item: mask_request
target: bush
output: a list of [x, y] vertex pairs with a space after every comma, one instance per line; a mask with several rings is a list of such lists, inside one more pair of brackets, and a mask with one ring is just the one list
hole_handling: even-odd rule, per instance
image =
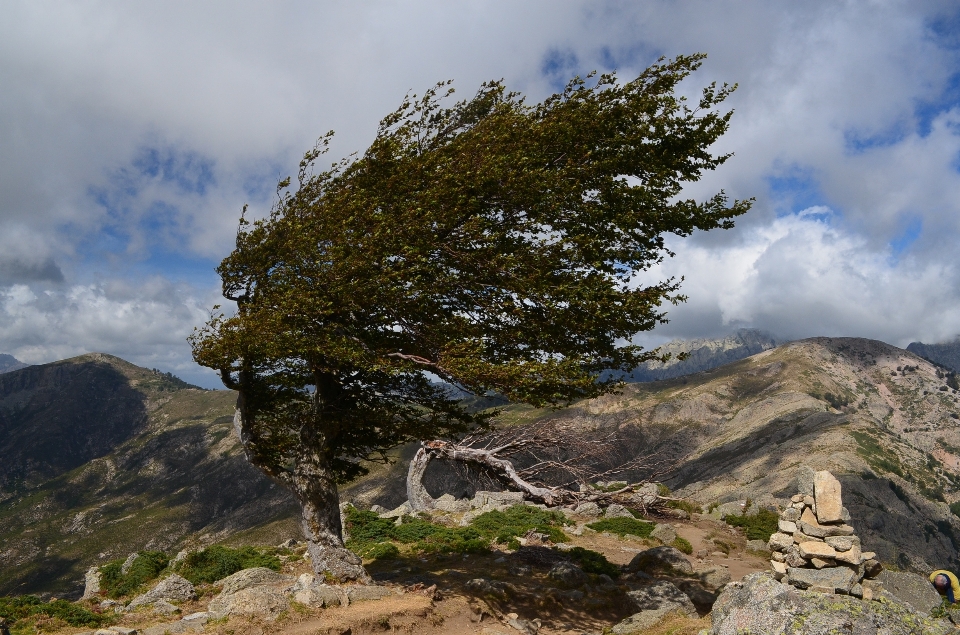
[[952, 513], [957, 516], [960, 517], [960, 501], [958, 501], [951, 504], [950, 504], [949, 508]]
[[604, 555], [598, 552], [579, 547], [575, 547], [566, 553], [580, 566], [582, 570], [588, 573], [601, 574], [605, 574], [615, 578], [619, 577], [621, 571], [619, 566], [608, 561]]
[[146, 583], [154, 579], [167, 567], [169, 560], [164, 552], [154, 551], [141, 551], [133, 562], [127, 573], [122, 574], [122, 566], [126, 559], [120, 559], [112, 561], [100, 568], [101, 576], [101, 587], [109, 597], [114, 599], [134, 593]]
[[769, 540], [770, 536], [778, 531], [778, 525], [779, 515], [775, 512], [764, 509], [759, 509], [757, 514], [753, 515], [745, 515], [741, 516], [731, 515], [726, 516], [725, 522], [732, 526], [743, 528], [749, 541], [758, 539], [766, 541]]
[[655, 527], [654, 523], [647, 522], [631, 518], [622, 518], [606, 518], [586, 525], [586, 526], [599, 532], [608, 532], [617, 534], [621, 536], [628, 534], [636, 535], [642, 538], [647, 538]]
[[689, 541], [682, 537], [678, 536], [671, 545], [676, 548], [682, 552], [688, 555], [693, 554], [693, 549], [692, 545]]
[[683, 510], [690, 514], [701, 513], [702, 509], [700, 505], [690, 501], [684, 500], [672, 500], [667, 502], [667, 507], [677, 509]]
[[11, 624], [21, 619], [36, 615], [43, 615], [53, 618], [58, 618], [73, 627], [97, 627], [102, 625], [107, 621], [107, 617], [94, 613], [82, 607], [65, 600], [56, 600], [52, 602], [44, 602], [35, 596], [20, 596], [18, 597], [0, 597], [0, 617]]
[[507, 544], [514, 538], [523, 536], [531, 530], [548, 535], [550, 540], [555, 543], [565, 542], [567, 538], [560, 527], [573, 523], [559, 512], [546, 510], [526, 505], [515, 505], [504, 511], [491, 511], [480, 515], [471, 523], [471, 527], [480, 532], [483, 536], [494, 538], [498, 543]]
[[382, 542], [380, 543], [375, 543], [362, 554], [360, 554], [364, 557], [376, 560], [379, 559], [388, 559], [398, 557], [400, 554], [399, 549], [393, 544], [389, 542]]
[[414, 519], [406, 517], [401, 525], [392, 527], [389, 534], [392, 539], [402, 543], [415, 543], [424, 540], [442, 530], [442, 527], [421, 519]]
[[218, 545], [214, 545], [200, 551], [191, 552], [177, 567], [179, 574], [194, 584], [209, 583], [215, 582], [243, 569], [255, 567], [265, 567], [278, 572], [281, 567], [281, 561], [274, 555], [261, 552], [253, 547], [247, 546], [235, 549]]
[[458, 528], [449, 528], [437, 526], [437, 531], [412, 545], [413, 551], [421, 553], [481, 553], [489, 550], [490, 539], [472, 527]]
[[394, 519], [380, 518], [374, 511], [362, 511], [350, 506], [346, 508], [345, 516], [347, 533], [349, 534], [350, 540], [359, 543], [373, 543], [386, 541], [392, 538], [394, 527]]

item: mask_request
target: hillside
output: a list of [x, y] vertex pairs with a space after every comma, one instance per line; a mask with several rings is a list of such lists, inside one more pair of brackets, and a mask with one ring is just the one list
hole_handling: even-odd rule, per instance
[[908, 345], [907, 349], [917, 355], [931, 361], [941, 365], [955, 372], [960, 372], [960, 337], [954, 341], [936, 344], [924, 344], [920, 342], [913, 342]]
[[245, 461], [232, 430], [235, 395], [229, 391], [210, 391], [187, 387], [181, 380], [106, 355], [91, 354], [51, 364], [33, 366], [0, 375], [0, 525], [0, 594], [47, 591], [70, 596], [82, 591], [81, 576], [89, 566], [142, 549], [174, 550], [184, 544], [207, 543], [252, 531], [271, 538], [296, 534], [294, 500]]
[[5, 373], [27, 367], [28, 365], [22, 362], [21, 362], [11, 355], [7, 354], [0, 354], [0, 373]]
[[830, 470], [840, 478], [857, 533], [889, 564], [919, 571], [959, 566], [960, 523], [947, 505], [960, 499], [960, 408], [957, 391], [947, 386], [943, 371], [912, 353], [877, 341], [852, 338], [815, 338], [788, 344], [713, 370], [668, 381], [627, 385], [622, 393], [584, 402], [558, 413], [511, 406], [504, 416], [517, 424], [556, 417], [600, 432], [615, 428], [634, 439], [633, 448], [621, 449], [624, 455], [643, 451], [676, 462], [667, 484], [679, 494], [705, 505], [749, 499], [763, 506], [784, 505], [797, 486], [793, 481], [797, 466], [803, 462], [818, 470]]
[[[716, 339], [708, 339], [674, 340], [659, 347], [660, 353], [669, 353], [674, 357], [665, 363], [650, 361], [640, 366], [623, 379], [632, 382], [645, 382], [663, 380], [712, 369], [776, 347], [786, 342], [768, 333], [754, 329], [740, 329], [727, 337]], [[686, 354], [686, 358], [682, 360], [677, 359], [678, 354]]]

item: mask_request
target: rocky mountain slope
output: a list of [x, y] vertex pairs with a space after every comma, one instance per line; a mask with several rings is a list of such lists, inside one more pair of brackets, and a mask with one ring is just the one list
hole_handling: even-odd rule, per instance
[[[719, 339], [674, 340], [659, 347], [661, 352], [675, 356], [666, 363], [648, 362], [634, 370], [625, 380], [633, 382], [643, 382], [663, 380], [712, 369], [776, 347], [786, 342], [768, 333], [754, 329], [740, 329], [733, 334]], [[682, 352], [688, 356], [683, 360], [675, 359]]]
[[565, 411], [551, 412], [512, 407], [504, 415], [520, 423], [556, 418], [601, 432], [615, 428], [636, 441], [625, 453], [644, 452], [676, 463], [667, 483], [678, 494], [706, 505], [749, 499], [758, 506], [786, 505], [796, 488], [795, 473], [802, 462], [817, 470], [830, 470], [839, 477], [858, 534], [891, 566], [919, 571], [959, 567], [960, 523], [948, 505], [960, 499], [960, 407], [957, 390], [950, 387], [942, 370], [912, 353], [877, 341], [852, 338], [815, 338], [791, 343], [713, 370], [666, 381], [629, 385], [620, 393], [577, 404]]
[[232, 428], [235, 393], [192, 388], [176, 378], [136, 366], [109, 355], [91, 354], [51, 364], [33, 366], [0, 375], [0, 536], [0, 595], [45, 591], [69, 596], [81, 590], [83, 573], [89, 566], [142, 549], [174, 550], [179, 546], [258, 534], [272, 539], [296, 534], [294, 500], [245, 461]]
[[7, 354], [0, 354], [0, 373], [5, 373], [27, 367], [28, 365], [22, 362], [21, 362], [11, 355]]
[[908, 345], [907, 349], [919, 356], [948, 368], [955, 372], [960, 372], [960, 338], [950, 342], [935, 344], [924, 344], [920, 342], [914, 342]]

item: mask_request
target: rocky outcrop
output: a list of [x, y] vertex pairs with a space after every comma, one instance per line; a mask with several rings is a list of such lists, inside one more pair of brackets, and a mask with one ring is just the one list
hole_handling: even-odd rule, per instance
[[125, 610], [130, 611], [142, 606], [152, 604], [159, 601], [177, 602], [195, 599], [196, 593], [193, 584], [178, 574], [173, 574], [160, 582], [151, 590], [135, 598], [127, 605]]
[[694, 573], [693, 566], [681, 551], [671, 546], [661, 546], [639, 552], [626, 567], [627, 571], [633, 573], [638, 571], [649, 574], [676, 572], [682, 574], [689, 575]]
[[857, 635], [945, 635], [953, 631], [953, 626], [947, 621], [928, 618], [915, 612], [908, 606], [891, 597], [878, 601], [866, 601], [850, 596], [827, 595], [813, 591], [805, 591], [777, 581], [768, 573], [754, 573], [726, 586], [713, 606], [711, 635], [830, 635], [836, 633], [853, 633]]

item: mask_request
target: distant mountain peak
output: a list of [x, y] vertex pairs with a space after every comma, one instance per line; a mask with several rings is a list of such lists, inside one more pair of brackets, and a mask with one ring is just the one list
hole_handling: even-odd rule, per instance
[[4, 373], [13, 371], [30, 366], [22, 362], [21, 362], [11, 355], [7, 354], [0, 354], [0, 373]]
[[921, 342], [912, 342], [907, 346], [907, 350], [934, 363], [945, 367], [955, 372], [960, 372], [960, 336], [958, 336], [951, 341], [934, 344], [925, 344]]

